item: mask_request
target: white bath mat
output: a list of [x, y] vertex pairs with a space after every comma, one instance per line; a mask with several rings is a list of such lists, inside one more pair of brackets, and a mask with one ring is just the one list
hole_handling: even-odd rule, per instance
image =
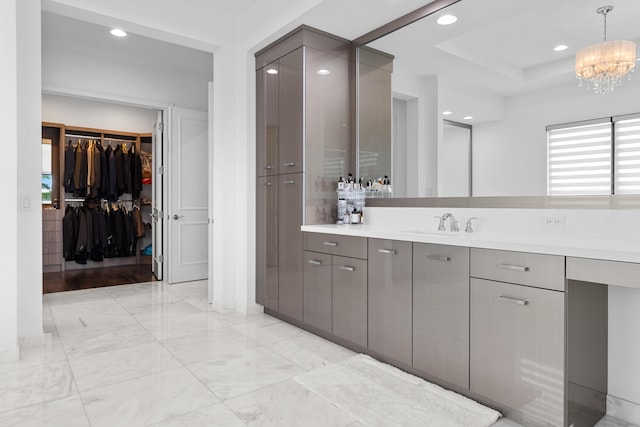
[[386, 364], [377, 361], [368, 356], [360, 354], [338, 363], [294, 377], [296, 381], [330, 402], [367, 426], [471, 427], [489, 427], [502, 415], [496, 411], [458, 394], [447, 390]]

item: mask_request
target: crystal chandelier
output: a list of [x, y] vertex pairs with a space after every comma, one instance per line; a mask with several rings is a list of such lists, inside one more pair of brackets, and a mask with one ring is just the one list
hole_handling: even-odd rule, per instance
[[597, 9], [597, 13], [603, 16], [604, 22], [604, 41], [584, 48], [577, 52], [575, 68], [580, 88], [586, 83], [588, 89], [600, 94], [604, 94], [613, 91], [622, 84], [622, 79], [626, 74], [630, 78], [636, 62], [636, 46], [633, 41], [621, 40], [607, 41], [606, 24], [607, 14], [613, 10], [613, 6], [604, 6]]

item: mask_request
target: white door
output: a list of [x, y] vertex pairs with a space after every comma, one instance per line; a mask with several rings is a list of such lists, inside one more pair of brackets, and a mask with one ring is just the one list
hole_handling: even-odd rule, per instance
[[206, 279], [208, 272], [208, 118], [205, 112], [174, 107], [170, 109], [171, 137], [168, 156], [166, 182], [170, 184], [169, 204], [165, 218], [168, 220], [168, 283], [174, 283]]
[[163, 112], [158, 110], [158, 117], [154, 127], [152, 149], [152, 249], [152, 271], [158, 280], [163, 280], [163, 263], [164, 259], [163, 250], [163, 228], [165, 223], [163, 212], [164, 189], [163, 182], [163, 143], [164, 139], [163, 134], [164, 129], [163, 120]]

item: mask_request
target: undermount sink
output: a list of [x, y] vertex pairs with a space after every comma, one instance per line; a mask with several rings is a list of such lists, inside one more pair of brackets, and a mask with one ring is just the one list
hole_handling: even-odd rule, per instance
[[400, 232], [412, 234], [428, 235], [442, 237], [456, 237], [460, 235], [460, 233], [454, 233], [443, 231], [438, 231], [418, 230], [403, 230]]

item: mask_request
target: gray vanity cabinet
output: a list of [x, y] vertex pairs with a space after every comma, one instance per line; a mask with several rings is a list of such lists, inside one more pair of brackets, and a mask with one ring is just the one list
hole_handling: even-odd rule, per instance
[[278, 61], [274, 61], [273, 63], [256, 71], [256, 127], [258, 131], [256, 137], [256, 175], [260, 176], [273, 175], [278, 174], [278, 137], [279, 131], [278, 110], [278, 91], [279, 81], [277, 72], [279, 68]]
[[413, 243], [413, 367], [425, 373], [466, 389], [469, 389], [469, 248], [463, 247], [417, 243]]
[[294, 319], [303, 320], [303, 266], [302, 262], [303, 250], [303, 238], [300, 228], [303, 222], [303, 174], [286, 174], [277, 176], [278, 188], [278, 247], [279, 273], [278, 308], [279, 312]]
[[279, 121], [278, 152], [278, 168], [280, 174], [303, 172], [303, 163], [304, 141], [303, 137], [304, 99], [304, 48], [300, 47], [279, 59], [278, 110]]
[[412, 357], [412, 246], [412, 242], [374, 239], [369, 239], [368, 246], [368, 343], [368, 348], [375, 352], [411, 367]]
[[262, 177], [257, 179], [256, 236], [256, 302], [272, 310], [278, 311], [278, 285], [279, 265], [277, 208], [278, 204], [278, 184], [277, 177]]
[[[559, 427], [565, 425], [565, 293], [556, 289], [558, 280], [563, 281], [564, 268], [556, 269], [556, 264], [564, 264], [564, 257], [550, 256], [545, 259], [535, 254], [479, 249], [471, 249], [470, 357], [470, 390], [506, 407]], [[511, 276], [516, 273], [517, 281], [536, 283], [538, 287], [502, 282], [505, 272]], [[491, 260], [491, 264], [485, 264], [483, 268], [475, 268], [474, 257]]]
[[338, 256], [333, 256], [332, 279], [332, 327], [334, 335], [363, 347], [367, 347], [367, 261], [363, 260]]
[[332, 333], [332, 256], [328, 254], [308, 251], [304, 251], [304, 265], [303, 322], [309, 325], [326, 332]]

